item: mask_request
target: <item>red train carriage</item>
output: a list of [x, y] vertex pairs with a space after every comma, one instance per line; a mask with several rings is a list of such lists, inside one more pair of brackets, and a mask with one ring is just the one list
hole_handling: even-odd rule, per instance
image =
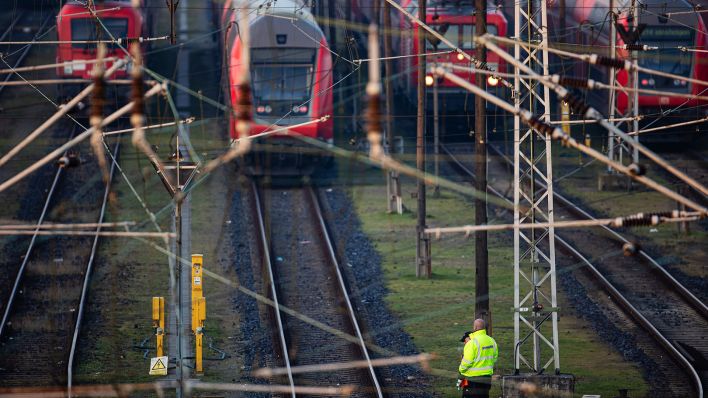
[[[706, 25], [700, 14], [690, 12], [694, 8], [685, 0], [678, 0], [667, 4], [665, 0], [645, 0], [639, 10], [639, 24], [647, 24], [637, 43], [656, 47], [660, 49], [639, 52], [638, 63], [641, 66], [699, 80], [708, 80], [708, 54], [700, 51], [708, 50]], [[609, 8], [609, 0], [579, 0], [569, 15], [567, 25], [578, 27], [576, 42], [587, 45], [586, 52], [602, 51], [609, 46], [609, 28], [599, 30], [582, 27], [601, 26]], [[708, 101], [649, 94], [639, 94], [639, 114], [657, 114], [681, 106], [683, 116], [693, 118], [704, 116], [708, 110]], [[689, 83], [684, 81], [639, 73], [639, 88], [686, 94], [706, 94], [707, 86]], [[589, 74], [592, 79], [608, 82], [607, 70], [577, 65], [576, 74]], [[607, 108], [607, 97], [606, 92], [591, 93], [592, 104], [604, 112]], [[550, 24], [557, 26], [560, 11], [556, 6], [549, 8]], [[628, 100], [626, 93], [618, 93], [618, 108], [623, 112], [627, 110]], [[630, 10], [630, 0], [615, 0], [615, 6], [621, 10]], [[618, 83], [626, 86], [630, 80], [628, 74], [623, 71], [618, 74]], [[626, 12], [618, 17], [618, 21], [627, 28], [631, 23]], [[630, 55], [627, 51], [619, 49], [616, 56], [629, 59]], [[665, 12], [690, 11], [688, 12], [664, 17]], [[617, 34], [617, 46], [623, 45], [622, 37]], [[680, 47], [700, 50], [698, 52], [682, 51]], [[669, 117], [664, 120], [676, 121], [676, 117]]]
[[[263, 150], [252, 153], [247, 160], [251, 172], [259, 173], [264, 171], [262, 165], [268, 163], [278, 169], [275, 173], [304, 172], [316, 163], [328, 157], [306, 155], [309, 149], [300, 140], [292, 138], [293, 134], [314, 138], [331, 144], [333, 140], [333, 123], [331, 118], [326, 121], [299, 126], [333, 113], [333, 98], [331, 89], [333, 82], [332, 59], [325, 36], [313, 17], [309, 6], [298, 0], [279, 0], [274, 8], [272, 2], [264, 0], [249, 1], [249, 10], [259, 10], [249, 14], [250, 32], [251, 81], [252, 87], [254, 123], [251, 128], [252, 135], [275, 129], [292, 127], [286, 132], [278, 133], [256, 141]], [[226, 1], [222, 19], [223, 27], [231, 23], [225, 43], [228, 62], [229, 92], [232, 105], [237, 103], [237, 83], [242, 73], [241, 62], [241, 44], [238, 25], [238, 16], [231, 6], [231, 1]], [[230, 124], [231, 138], [237, 138], [234, 119]]]
[[[111, 39], [103, 26], [97, 24], [96, 19], [80, 1], [70, 1], [62, 7], [57, 17], [57, 32], [59, 41], [72, 41], [76, 43], [63, 43], [58, 45], [57, 52], [57, 64], [69, 61], [92, 60], [96, 58], [97, 44], [81, 42]], [[96, 12], [105, 26], [116, 39], [121, 38], [123, 47], [127, 48], [126, 39], [140, 37], [143, 32], [143, 16], [140, 11], [133, 8], [130, 1], [106, 1], [95, 3]], [[59, 78], [72, 79], [92, 79], [93, 63], [76, 63], [58, 67], [56, 73]], [[107, 57], [128, 58], [125, 52], [116, 44], [107, 44]], [[123, 79], [128, 78], [127, 66], [112, 74], [111, 79]], [[79, 89], [79, 85], [65, 85], [62, 89], [65, 95], [75, 94]], [[112, 63], [108, 62], [106, 66], [110, 67]]]
[[[475, 57], [475, 46], [474, 42], [475, 30], [474, 1], [444, 1], [429, 1], [426, 13], [426, 23], [467, 54]], [[426, 40], [426, 49], [420, 52], [418, 48], [418, 35], [422, 33], [430, 36], [407, 18], [400, 18], [400, 30], [411, 34], [401, 36], [399, 52], [405, 57], [398, 64], [398, 71], [406, 79], [397, 79], [399, 86], [413, 104], [417, 91], [417, 77], [418, 57], [413, 56], [421, 52], [433, 53], [448, 51], [452, 49], [443, 42], [434, 44], [432, 39]], [[474, 109], [474, 97], [467, 91], [446, 80], [439, 82], [440, 99], [448, 109], [462, 109], [470, 111]], [[505, 16], [495, 8], [490, 8], [487, 12], [487, 32], [494, 35], [506, 36], [508, 23]], [[436, 62], [472, 66], [469, 60], [455, 52], [427, 57], [428, 64]], [[505, 72], [507, 67], [505, 62], [495, 54], [488, 51], [487, 62], [491, 69], [500, 72]], [[488, 90], [497, 95], [504, 95], [497, 78], [488, 77]], [[417, 16], [418, 12], [417, 2], [413, 0], [403, 0], [401, 5], [410, 13]], [[462, 71], [455, 71], [456, 74], [471, 82], [475, 81], [475, 74]], [[428, 105], [432, 107], [432, 101], [428, 101]], [[429, 88], [428, 95], [433, 91]]]

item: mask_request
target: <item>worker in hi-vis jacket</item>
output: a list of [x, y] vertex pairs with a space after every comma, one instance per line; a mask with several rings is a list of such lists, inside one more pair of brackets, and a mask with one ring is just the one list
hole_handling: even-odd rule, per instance
[[462, 390], [462, 397], [469, 398], [488, 398], [494, 366], [498, 357], [498, 349], [496, 341], [491, 337], [487, 335], [486, 328], [486, 322], [482, 319], [476, 319], [473, 326], [474, 330], [470, 332], [466, 332], [460, 341], [465, 343], [463, 355], [459, 368], [460, 377], [458, 381], [458, 388]]

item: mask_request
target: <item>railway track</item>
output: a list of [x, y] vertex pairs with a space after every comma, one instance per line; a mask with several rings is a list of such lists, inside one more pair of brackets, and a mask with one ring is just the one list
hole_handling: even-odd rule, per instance
[[[677, 153], [668, 153], [663, 156], [668, 160], [676, 167], [693, 177], [699, 182], [704, 185], [708, 184], [708, 158], [702, 153], [694, 149], [682, 151]], [[702, 205], [708, 205], [708, 198], [701, 193], [690, 188], [685, 183], [681, 182], [674, 176], [664, 171], [662, 175], [673, 183], [678, 185], [678, 189], [693, 200]]]
[[[16, 41], [33, 41], [48, 31], [44, 29], [52, 19], [52, 15], [43, 15], [31, 12], [21, 11], [17, 15], [3, 32], [0, 36], [0, 42], [12, 39]], [[7, 45], [0, 47], [0, 54], [2, 54], [2, 58], [0, 62], [0, 69], [13, 68], [13, 69], [21, 66], [32, 48], [30, 43], [25, 45]], [[0, 75], [3, 83], [7, 82], [16, 75], [12, 73]], [[6, 85], [0, 85], [0, 95], [4, 90]], [[35, 30], [33, 27], [40, 26]]]
[[[96, 235], [75, 237], [66, 236], [38, 237], [36, 233], [44, 222], [70, 223], [79, 222], [102, 223], [107, 205], [115, 163], [111, 167], [109, 184], [103, 185], [95, 160], [70, 169], [58, 168], [54, 174], [35, 231], [31, 237], [9, 294], [3, 298], [2, 315], [0, 322], [0, 386], [67, 386], [71, 389], [76, 350], [78, 345], [94, 261], [99, 241], [100, 228], [96, 228]], [[116, 154], [119, 148], [117, 143], [113, 150]], [[93, 156], [85, 152], [84, 157]]]
[[[556, 231], [556, 241], [564, 252], [582, 264], [597, 285], [608, 294], [623, 311], [628, 316], [648, 334], [661, 349], [644, 347], [645, 352], [656, 360], [667, 379], [663, 381], [663, 392], [677, 396], [703, 396], [703, 390], [708, 380], [708, 371], [705, 360], [708, 356], [708, 342], [705, 337], [708, 330], [708, 308], [676, 280], [647, 253], [643, 251], [632, 257], [604, 256], [607, 252], [618, 248], [629, 240], [616, 231], [606, 228], [599, 230], [576, 230]], [[501, 162], [490, 164], [489, 192], [504, 199], [510, 200], [503, 192], [509, 187], [508, 158], [493, 145], [489, 150], [497, 155], [491, 157]], [[554, 191], [556, 218], [593, 218], [591, 215], [561, 195]], [[442, 149], [456, 165], [456, 169], [474, 178], [473, 174], [459, 159], [460, 154], [443, 145]], [[662, 356], [668, 353], [683, 371], [683, 375], [675, 376], [676, 370], [666, 364]], [[592, 245], [584, 244], [582, 250], [578, 248], [580, 244], [593, 241]], [[468, 148], [465, 153], [472, 153]]]
[[[383, 396], [382, 388], [372, 365], [366, 344], [332, 245], [322, 213], [316, 191], [310, 185], [300, 188], [263, 190], [251, 181], [249, 200], [253, 208], [255, 223], [254, 227], [269, 296], [278, 306], [284, 306], [355, 338], [356, 342], [349, 341], [280, 311], [273, 310], [273, 326], [279, 352], [280, 365], [289, 369], [286, 382], [291, 386], [322, 386], [353, 385], [357, 387], [353, 395], [359, 397]], [[350, 361], [368, 360], [368, 367], [334, 372], [308, 373], [292, 373], [292, 368], [297, 366]], [[294, 391], [289, 395], [295, 397]]]

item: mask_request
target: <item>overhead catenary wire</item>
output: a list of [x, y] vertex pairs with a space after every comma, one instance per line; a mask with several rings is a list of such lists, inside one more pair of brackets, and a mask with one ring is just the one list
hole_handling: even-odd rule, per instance
[[[167, 122], [165, 123], [155, 124], [141, 127], [143, 130], [160, 129], [168, 127], [176, 126], [177, 122]], [[124, 134], [125, 133], [130, 133], [134, 131], [134, 128], [129, 128], [127, 129], [115, 130], [103, 132], [104, 137], [108, 136]], [[192, 124], [195, 120], [194, 116], [189, 118], [183, 119], [179, 121], [180, 124]]]
[[691, 221], [696, 221], [704, 218], [704, 215], [699, 212], [686, 212], [672, 211], [674, 212], [656, 213], [639, 213], [628, 216], [611, 218], [546, 222], [507, 224], [469, 225], [453, 227], [448, 227], [426, 228], [425, 233], [439, 239], [442, 234], [448, 234], [463, 233], [467, 235], [475, 232], [486, 231], [503, 231], [519, 229], [567, 228], [603, 227], [602, 226], [618, 228], [626, 227], [651, 225], [652, 226], [668, 223], [677, 223]]
[[169, 39], [169, 36], [161, 36], [159, 37], [147, 37], [125, 38], [117, 38], [109, 40], [67, 40], [63, 41], [59, 40], [27, 41], [10, 41], [0, 42], [0, 45], [58, 45], [69, 44], [73, 45], [78, 44], [105, 44], [115, 44], [119, 45], [123, 43], [130, 43], [135, 42], [142, 43]]
[[512, 105], [503, 100], [480, 89], [474, 85], [440, 67], [435, 67], [432, 71], [435, 75], [443, 77], [477, 95], [481, 95], [490, 102], [496, 105], [510, 113], [520, 115], [523, 122], [535, 128], [544, 133], [553, 139], [561, 141], [565, 145], [571, 147], [599, 160], [603, 163], [639, 182], [661, 193], [675, 201], [684, 204], [688, 207], [699, 211], [708, 215], [708, 209], [681, 195], [665, 187], [642, 175], [639, 166], [635, 165], [626, 166], [610, 159], [606, 156], [593, 148], [584, 145], [578, 142], [558, 127], [553, 127], [538, 119], [529, 111], [525, 109], [517, 109]]
[[[9, 86], [33, 86], [46, 85], [69, 84], [89, 84], [93, 81], [89, 79], [42, 79], [38, 80], [30, 80], [16, 81], [0, 82], [0, 87]], [[126, 85], [131, 84], [131, 80], [121, 79], [115, 79], [111, 80], [107, 80], [106, 84], [117, 85]]]
[[[703, 96], [699, 94], [695, 94], [647, 89], [636, 89], [629, 87], [610, 85], [592, 79], [570, 76], [564, 76], [556, 74], [550, 75], [519, 75], [524, 79], [541, 81], [542, 80], [569, 85], [579, 88], [593, 90], [623, 91], [626, 94], [635, 92], [643, 94], [671, 97], [685, 98], [693, 100], [704, 100], [708, 101], [708, 96]], [[481, 70], [474, 67], [460, 65], [447, 62], [437, 64], [449, 69], [463, 71], [470, 73], [477, 73], [495, 77], [514, 77], [515, 74]], [[638, 118], [643, 118], [643, 116], [638, 116]], [[630, 119], [635, 121], [635, 118]]]
[[[158, 232], [162, 232], [159, 224], [157, 224], [155, 216], [149, 209], [144, 201], [137, 192], [127, 176], [119, 164], [114, 163], [128, 185], [130, 189], [149, 217]], [[68, 110], [80, 102], [78, 99], [74, 98], [69, 104], [61, 105], [57, 105], [40, 90], [30, 83], [30, 84], [43, 98], [57, 108], [68, 107], [64, 110]], [[116, 61], [106, 73], [106, 77], [110, 76], [114, 71], [122, 67], [126, 61], [122, 59], [116, 59]], [[69, 114], [65, 115], [83, 129], [87, 128]], [[111, 151], [107, 146], [105, 142], [103, 142], [106, 151], [115, 163], [115, 158]], [[22, 68], [13, 68], [3, 59], [1, 59], [10, 70], [18, 71]], [[90, 93], [92, 86], [82, 91], [84, 97]], [[27, 82], [27, 80], [21, 75], [18, 72], [17, 74], [23, 81]], [[67, 80], [62, 80], [63, 83], [71, 82], [72, 78]], [[145, 83], [152, 85], [156, 84], [152, 81], [148, 81]], [[39, 36], [40, 37], [50, 32], [51, 29]], [[85, 60], [88, 62], [95, 62], [95, 60]], [[168, 242], [166, 238], [164, 242]]]
[[[548, 46], [547, 50], [555, 54], [564, 56], [579, 60], [594, 65], [611, 66], [618, 69], [622, 69], [631, 72], [635, 70], [640, 72], [664, 77], [677, 80], [684, 81], [702, 86], [708, 86], [708, 81], [692, 78], [643, 67], [627, 60], [609, 58], [597, 54], [581, 53], [575, 53], [558, 49], [553, 47]], [[485, 40], [489, 40], [511, 45], [522, 43], [526, 46], [536, 49], [543, 49], [544, 47], [540, 45], [531, 43], [523, 42], [513, 39], [499, 36], [485, 35]]]
[[157, 238], [155, 239], [175, 238], [176, 234], [171, 232], [167, 232], [117, 231], [99, 231], [65, 230], [37, 230], [35, 231], [22, 229], [18, 230], [4, 230], [0, 230], [0, 236], [27, 235], [52, 236], [89, 236], [135, 238]]
[[702, 118], [690, 121], [683, 122], [655, 127], [651, 128], [647, 128], [641, 129], [635, 132], [630, 132], [630, 135], [635, 135], [662, 130], [664, 130], [676, 127], [680, 127], [708, 122], [708, 116]]
[[[45, 131], [65, 115], [94, 90], [95, 83], [93, 83], [84, 89], [67, 103], [60, 106], [58, 111], [29, 134], [19, 143], [0, 158], [0, 167], [1, 167], [13, 158], [18, 153], [27, 146]], [[109, 69], [104, 72], [100, 72], [106, 77], [109, 77], [122, 66], [122, 61], [119, 60], [112, 65]]]
[[[89, 128], [71, 140], [67, 142], [27, 168], [0, 184], [0, 193], [4, 191], [53, 160], [66, 150], [81, 142], [90, 136], [93, 132], [93, 128]], [[130, 111], [133, 105], [133, 101], [106, 117], [103, 121], [102, 126], [108, 125]], [[145, 93], [145, 99], [154, 96], [165, 88], [163, 84], [155, 84], [152, 88]]]
[[[364, 62], [380, 61], [402, 59], [408, 58], [425, 57], [443, 55], [451, 54], [455, 52], [454, 50], [449, 50], [447, 51], [442, 51], [432, 52], [417, 54], [404, 55], [385, 57], [370, 58], [360, 59], [356, 59], [352, 60], [353, 63], [360, 64]], [[485, 72], [490, 72], [495, 73], [492, 71], [485, 70]]]
[[[21, 72], [42, 70], [58, 68], [80, 64], [81, 65], [87, 65], [94, 64], [99, 61], [95, 59], [88, 59], [86, 60], [80, 60], [68, 61], [57, 63], [46, 64], [12, 68], [4, 69], [0, 69], [0, 74], [5, 74]], [[120, 58], [114, 57], [106, 57], [103, 62], [113, 62], [118, 60]]]
[[[638, 141], [633, 139], [616, 126], [604, 120], [601, 113], [588, 105], [581, 103], [579, 99], [571, 94], [561, 85], [553, 81], [542, 79], [541, 83], [547, 86], [558, 94], [560, 98], [570, 103], [571, 108], [585, 117], [598, 120], [598, 123], [607, 129], [615, 133], [645, 156], [705, 196], [708, 196], [708, 189], [701, 183], [682, 172]], [[481, 45], [485, 45], [486, 47], [511, 63], [516, 65], [527, 73], [533, 75], [538, 75], [536, 72], [524, 65], [497, 46], [488, 40], [492, 36], [486, 35], [476, 37], [475, 41]], [[661, 192], [665, 194], [671, 192], [674, 197], [678, 195], [681, 199], [678, 201], [696, 210], [706, 212], [706, 208], [695, 203], [682, 196], [675, 193], [657, 184], [662, 188]], [[636, 176], [646, 184], [650, 180], [640, 176]]]
[[34, 224], [14, 224], [0, 225], [0, 230], [12, 230], [55, 229], [75, 230], [82, 229], [109, 228], [125, 228], [137, 225], [134, 221], [123, 221], [121, 222], [110, 222], [88, 223], [44, 223], [40, 225]]
[[329, 372], [360, 368], [365, 368], [370, 366], [375, 367], [410, 364], [421, 364], [424, 368], [429, 366], [429, 361], [437, 357], [433, 354], [424, 353], [416, 355], [373, 359], [369, 361], [365, 360], [361, 360], [342, 362], [334, 362], [318, 364], [294, 366], [289, 369], [285, 368], [260, 368], [252, 372], [253, 376], [263, 378], [270, 378], [276, 376], [288, 374], [289, 370], [292, 374], [322, 372]]
[[[109, 184], [110, 177], [103, 144], [102, 124], [104, 107], [106, 100], [106, 88], [104, 75], [105, 67], [103, 60], [107, 51], [105, 45], [99, 44], [96, 57], [97, 61], [92, 72], [94, 81], [93, 86], [93, 90], [91, 98], [89, 122], [93, 130], [89, 141], [101, 171], [104, 183]], [[114, 167], [111, 167], [111, 176]]]

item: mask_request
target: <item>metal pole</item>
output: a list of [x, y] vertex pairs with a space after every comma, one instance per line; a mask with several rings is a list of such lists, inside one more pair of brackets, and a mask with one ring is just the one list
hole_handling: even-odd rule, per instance
[[[386, 77], [384, 82], [385, 88], [386, 118], [385, 123], [385, 141], [384, 139], [385, 150], [390, 156], [393, 150], [393, 128], [392, 115], [394, 112], [392, 78], [394, 73], [393, 60], [388, 58], [392, 56], [391, 6], [388, 2], [384, 2], [383, 8], [384, 42], [384, 50]], [[387, 173], [387, 211], [390, 213], [395, 212], [402, 213], [402, 206], [398, 205], [401, 201], [397, 184], [398, 177], [397, 172], [390, 169]]]
[[438, 79], [437, 77], [434, 77], [433, 82], [433, 109], [434, 117], [433, 115], [434, 129], [434, 168], [435, 180], [436, 182], [434, 187], [433, 196], [437, 198], [440, 196], [440, 192], [438, 180], [439, 178], [439, 102]]
[[[429, 252], [428, 245], [429, 241], [424, 232], [426, 224], [426, 188], [423, 179], [417, 179], [417, 234], [416, 257], [416, 277], [431, 277]], [[425, 97], [426, 93], [425, 78], [426, 61], [425, 57], [418, 57], [418, 84], [417, 135], [416, 160], [417, 169], [421, 172], [425, 172]], [[417, 42], [418, 46], [418, 52], [421, 53], [425, 51], [425, 34], [422, 28], [418, 27], [418, 38]], [[426, 0], [420, 0], [419, 5], [418, 16], [421, 21], [426, 21]]]
[[[176, 376], [180, 386], [177, 390], [177, 396], [181, 397], [184, 390], [183, 369], [182, 342], [182, 269], [181, 261], [182, 239], [182, 221], [181, 214], [182, 200], [179, 196], [175, 204], [175, 228], [176, 232], [175, 269], [177, 281], [177, 301], [175, 310], [177, 325], [176, 324], [177, 336], [177, 359]], [[176, 173], [179, 175], [179, 166]], [[177, 195], [181, 192], [178, 190]]]
[[[488, 237], [486, 231], [475, 235], [475, 265], [476, 269], [475, 290], [475, 317], [488, 320], [490, 311], [489, 304], [488, 259]], [[486, 100], [481, 96], [475, 96], [475, 184], [478, 192], [486, 192], [487, 184], [487, 151], [486, 144], [487, 136], [486, 113]], [[476, 30], [474, 35], [484, 35], [487, 31], [487, 0], [475, 0], [475, 24]], [[487, 199], [478, 197], [475, 200], [475, 225], [482, 225], [487, 224]], [[480, 62], [485, 63], [487, 59], [486, 47], [478, 44], [476, 48], [476, 57]], [[475, 77], [475, 82], [479, 88], [486, 91], [486, 76], [478, 73]]]
[[[610, 58], [615, 58], [616, 56], [616, 16], [614, 8], [614, 0], [610, 0], [609, 6], [610, 18]], [[608, 111], [609, 119], [612, 120], [616, 117], [616, 90], [610, 90], [609, 92]], [[615, 156], [615, 146], [616, 136], [613, 131], [608, 131], [608, 157], [612, 160], [617, 160]], [[611, 67], [609, 70], [609, 85], [613, 87], [616, 85], [616, 74], [615, 69]], [[608, 165], [607, 171], [611, 173], [615, 171]]]
[[[520, 117], [517, 113], [514, 118], [514, 222], [517, 226], [514, 230], [514, 330], [515, 342], [514, 359], [515, 373], [519, 373], [521, 362], [536, 372], [541, 372], [552, 364], [558, 374], [559, 369], [555, 254], [555, 237], [554, 228], [532, 228], [527, 232], [522, 232], [519, 223], [534, 223], [536, 218], [554, 220], [553, 200], [552, 145], [548, 136], [532, 128], [522, 130]], [[515, 27], [514, 36], [524, 40], [515, 43], [515, 58], [520, 61], [515, 63], [514, 78], [515, 93], [514, 108], [519, 110], [525, 102], [532, 111], [543, 113], [542, 120], [548, 122], [550, 118], [550, 92], [547, 86], [539, 87], [520, 73], [522, 69], [541, 69], [542, 75], [547, 76], [549, 66], [546, 1], [515, 2]], [[530, 329], [528, 334], [533, 336], [531, 349], [525, 349], [526, 338], [521, 339], [521, 328]], [[553, 354], [549, 360], [542, 359], [543, 346], [550, 348]], [[537, 179], [549, 182], [545, 192], [533, 182]], [[545, 337], [549, 327], [540, 328], [551, 318], [551, 339]], [[540, 49], [536, 49], [532, 44], [539, 37], [541, 41]], [[541, 240], [549, 242], [547, 248], [540, 244]], [[526, 36], [522, 36], [522, 29], [525, 25]], [[527, 358], [526, 353], [531, 353], [532, 358]]]
[[[634, 118], [632, 127], [635, 134], [635, 140], [639, 142], [639, 134], [636, 133], [639, 129], [639, 122], [637, 118], [639, 112], [638, 105], [639, 93], [638, 95], [639, 81], [639, 73], [636, 67], [638, 60], [638, 51], [632, 51], [632, 59], [635, 66], [632, 77], [634, 90], [632, 104], [633, 104], [632, 115]], [[639, 15], [636, 0], [632, 0], [633, 25], [635, 33], [638, 29], [639, 21]], [[639, 159], [639, 153], [638, 148], [634, 145], [633, 156], [633, 162], [638, 165]]]
[[[514, 230], [514, 276], [513, 280], [514, 292], [513, 298], [514, 306], [513, 320], [514, 322], [514, 347], [521, 345], [520, 334], [520, 315], [519, 311], [520, 305], [520, 255], [521, 231], [517, 226]], [[513, 142], [514, 164], [513, 174], [514, 220], [514, 225], [519, 225], [521, 217], [520, 208], [521, 187], [519, 182], [521, 165], [519, 155], [520, 151], [521, 121], [516, 112], [513, 121], [514, 128], [513, 132], [514, 138]], [[517, 112], [520, 108], [521, 103], [520, 92], [521, 82], [519, 68], [515, 66], [514, 71], [514, 107]], [[521, 26], [521, 3], [516, 1], [514, 9], [514, 27], [515, 37], [520, 38]], [[518, 349], [514, 351], [514, 373], [519, 375], [521, 354]], [[514, 55], [516, 59], [521, 59], [521, 47], [518, 41], [514, 46]]]

